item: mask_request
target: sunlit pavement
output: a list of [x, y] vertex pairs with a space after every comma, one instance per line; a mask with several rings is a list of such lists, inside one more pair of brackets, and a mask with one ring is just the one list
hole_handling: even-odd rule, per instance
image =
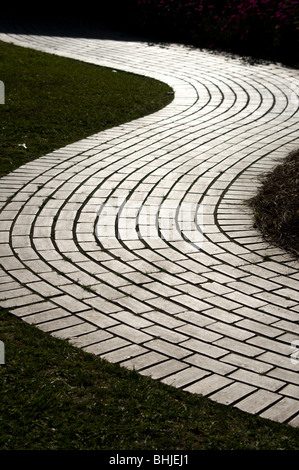
[[0, 224], [1, 307], [58, 338], [69, 339], [74, 345], [108, 360], [184, 390], [268, 419], [299, 427], [299, 263], [280, 249], [267, 245], [253, 226], [252, 214], [244, 202], [256, 192], [259, 175], [269, 170], [290, 151], [299, 147], [298, 122], [298, 71], [274, 64], [251, 65], [239, 59], [177, 45], [153, 44], [119, 36], [98, 38], [24, 31], [0, 33], [0, 40], [112, 68], [149, 76], [169, 84], [174, 91], [174, 101], [159, 112], [102, 132], [53, 152], [18, 169], [0, 180], [1, 213]]

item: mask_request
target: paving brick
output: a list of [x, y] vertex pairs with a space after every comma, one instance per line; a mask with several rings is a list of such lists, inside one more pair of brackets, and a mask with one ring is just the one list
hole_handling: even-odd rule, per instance
[[223, 389], [210, 396], [211, 399], [219, 403], [227, 405], [231, 405], [248, 395], [256, 390], [256, 388], [246, 384], [233, 383]]
[[80, 336], [95, 330], [95, 329], [96, 328], [89, 324], [85, 323], [81, 323], [81, 324], [76, 325], [62, 329], [53, 332], [52, 335], [58, 338], [71, 340], [73, 337]]
[[[38, 312], [34, 314], [32, 314], [26, 315], [26, 322], [31, 324], [35, 324], [37, 325], [41, 323], [46, 322], [50, 320], [56, 320], [56, 319], [64, 317], [69, 316], [69, 312], [66, 311], [60, 308], [52, 308], [52, 309], [44, 311], [42, 311], [38, 310]], [[21, 311], [23, 314], [22, 310], [21, 308]]]
[[184, 340], [184, 345], [186, 345], [185, 341], [189, 338], [187, 336], [180, 333], [171, 329], [165, 328], [158, 325], [154, 325], [147, 328], [144, 328], [143, 331], [144, 332], [151, 335], [152, 336], [158, 337], [162, 337], [168, 341], [175, 344], [182, 343]]
[[[116, 299], [116, 302], [125, 308], [137, 313], [138, 314], [140, 314], [148, 311], [151, 310], [151, 306], [147, 305], [147, 303], [138, 300], [132, 297], [123, 297]], [[147, 301], [154, 298], [150, 296], [149, 295], [150, 299], [147, 299]]]
[[243, 281], [251, 285], [255, 286], [261, 290], [265, 290], [267, 291], [272, 290], [279, 287], [280, 286], [276, 282], [277, 277], [274, 277], [272, 282], [265, 278], [254, 276], [249, 276], [244, 278], [243, 277]]
[[211, 375], [207, 377], [202, 379], [191, 385], [184, 388], [184, 390], [188, 392], [205, 396], [217, 391], [232, 383], [233, 382], [229, 379], [220, 375], [215, 374], [211, 374]]
[[52, 300], [57, 304], [65, 308], [71, 312], [72, 313], [80, 312], [81, 311], [87, 310], [89, 309], [88, 305], [87, 305], [80, 301], [68, 295], [60, 295], [62, 296], [57, 296]]
[[209, 374], [208, 372], [200, 369], [201, 368], [193, 367], [191, 366], [167, 377], [160, 381], [164, 383], [179, 388], [184, 387], [193, 382], [197, 381], [202, 378]]
[[238, 302], [241, 304], [248, 306], [252, 308], [259, 308], [263, 306], [266, 302], [261, 301], [252, 296], [239, 292], [236, 291], [225, 295], [225, 297]]
[[227, 354], [228, 350], [222, 348], [208, 342], [204, 342], [196, 339], [191, 338], [181, 343], [182, 346], [193, 351], [194, 352], [198, 352], [206, 355], [213, 358], [218, 358], [223, 356]]
[[260, 360], [279, 367], [293, 371], [299, 371], [299, 360], [295, 358], [295, 360], [292, 360], [292, 355], [286, 356], [281, 355], [273, 352], [264, 352], [266, 353], [260, 355], [259, 358]]
[[203, 355], [203, 354], [196, 353], [190, 357], [186, 358], [185, 357], [185, 361], [191, 364], [201, 368], [208, 371], [217, 373], [222, 375], [226, 375], [236, 370], [235, 366], [229, 364], [225, 364], [225, 363]]
[[[37, 303], [29, 304], [25, 306], [18, 307], [13, 310], [15, 316], [22, 317], [28, 316], [34, 314], [38, 314], [49, 311], [49, 312], [54, 309], [55, 310], [56, 305], [51, 302], [41, 300], [41, 301]], [[59, 316], [64, 316], [69, 315], [69, 312], [63, 309], [57, 308], [58, 311], [59, 309]]]
[[283, 319], [292, 321], [296, 321], [297, 316], [298, 314], [293, 308], [291, 309], [286, 309], [276, 305], [277, 306], [273, 305], [269, 304], [269, 305], [264, 306], [262, 310], [269, 313], [269, 314], [274, 315]]
[[77, 315], [78, 317], [83, 319], [90, 323], [102, 328], [107, 328], [115, 325], [119, 323], [118, 322], [117, 320], [96, 310], [91, 309], [86, 311], [80, 312]]
[[292, 371], [284, 369], [277, 367], [276, 366], [273, 370], [269, 371], [267, 375], [271, 377], [276, 378], [286, 383], [299, 385], [299, 379], [298, 372], [296, 371]]
[[193, 297], [188, 295], [183, 294], [181, 295], [177, 295], [173, 297], [174, 298], [172, 299], [181, 304], [186, 308], [184, 309], [192, 309], [196, 311], [201, 311], [209, 307], [210, 306], [206, 303]]
[[71, 342], [76, 346], [81, 348], [98, 342], [103, 341], [107, 339], [112, 338], [112, 335], [104, 330], [96, 329], [97, 330], [91, 329], [90, 331], [82, 335], [75, 337], [71, 338]]
[[280, 398], [276, 394], [270, 391], [264, 390], [258, 390], [253, 393], [241, 401], [240, 401], [234, 406], [239, 409], [246, 412], [253, 414], [259, 413], [273, 403], [277, 402]]
[[294, 385], [290, 384], [280, 390], [280, 393], [296, 399], [299, 400], [299, 386]]
[[144, 332], [147, 332], [146, 328], [152, 327], [154, 324], [153, 322], [149, 321], [145, 318], [125, 310], [110, 315], [112, 316], [117, 322], [126, 324], [131, 326], [137, 329], [144, 329]]
[[253, 357], [257, 356], [262, 353], [264, 349], [252, 346], [248, 344], [241, 340], [239, 341], [232, 338], [230, 338], [224, 337], [214, 342], [214, 345], [220, 347], [220, 348], [224, 348], [228, 351], [234, 352], [238, 353], [244, 357]]
[[39, 325], [39, 328], [47, 332], [55, 332], [62, 329], [78, 325], [84, 325], [83, 321], [75, 317], [76, 316], [69, 315], [69, 316], [46, 322]]
[[293, 418], [292, 419], [288, 421], [288, 424], [296, 428], [298, 428], [299, 426], [299, 414]]
[[5, 290], [0, 293], [0, 301], [2, 302], [4, 301], [12, 298], [15, 299], [19, 297], [21, 297], [32, 294], [30, 293], [32, 292], [28, 289], [21, 287], [18, 286], [18, 288]]
[[229, 311], [223, 309], [217, 308], [212, 308], [204, 311], [205, 315], [214, 319], [214, 320], [221, 321], [227, 323], [233, 323], [243, 319], [243, 317]]
[[254, 372], [240, 368], [231, 374], [229, 377], [235, 380], [239, 380], [241, 382], [247, 383], [252, 385], [258, 387], [271, 391], [276, 391], [280, 389], [284, 384], [284, 383], [279, 380], [274, 379], [268, 376], [258, 374]]
[[143, 343], [152, 339], [154, 335], [147, 334], [133, 327], [122, 324], [123, 325], [117, 325], [110, 328], [106, 331], [112, 332], [115, 335], [125, 338], [137, 344], [142, 343]]
[[183, 347], [175, 345], [161, 339], [154, 339], [144, 344], [146, 347], [154, 350], [162, 354], [164, 354], [177, 359], [181, 359], [186, 357], [186, 356], [190, 355], [190, 351]]
[[27, 295], [26, 295], [19, 297], [9, 299], [5, 299], [1, 300], [1, 307], [4, 308], [10, 309], [11, 308], [25, 306], [29, 305], [33, 303], [40, 302], [43, 298], [39, 296], [34, 294], [30, 295], [31, 294]]
[[299, 410], [299, 400], [295, 400], [290, 398], [284, 398], [276, 403], [271, 407], [262, 413], [260, 416], [264, 418], [280, 422], [282, 423], [285, 422], [294, 416]]
[[235, 312], [236, 314], [241, 315], [245, 318], [248, 319], [256, 320], [262, 323], [269, 325], [274, 322], [277, 321], [277, 317], [268, 314], [263, 311], [263, 309], [259, 310], [246, 307], [241, 307], [240, 309], [236, 309]]
[[171, 374], [180, 370], [184, 369], [187, 365], [181, 362], [174, 359], [168, 359], [170, 360], [164, 362], [145, 369], [143, 369], [139, 372], [143, 375], [149, 376], [154, 379], [160, 379]]
[[221, 338], [221, 335], [218, 334], [211, 331], [209, 331], [204, 328], [203, 328], [188, 324], [184, 325], [184, 326], [177, 328], [177, 331], [184, 333], [184, 334], [189, 336], [189, 337], [208, 342], [212, 342], [217, 340]]
[[283, 320], [281, 320], [273, 324], [273, 326], [279, 328], [279, 329], [289, 331], [295, 334], [299, 335], [299, 326], [298, 324], [294, 324], [294, 322], [290, 322]]
[[146, 312], [142, 314], [142, 318], [145, 318], [151, 321], [152, 324], [160, 325], [164, 326], [165, 325], [169, 328], [174, 329], [184, 325], [185, 323], [177, 318], [158, 311], [153, 310], [153, 311]]
[[247, 340], [253, 336], [255, 334], [247, 329], [243, 328], [242, 329], [243, 321], [237, 323], [238, 326], [231, 325], [221, 322], [216, 322], [206, 326], [208, 329], [217, 332], [221, 335], [226, 337], [230, 337], [241, 341]]
[[152, 351], [146, 353], [139, 356], [124, 360], [120, 364], [125, 367], [129, 369], [131, 369], [140, 370], [161, 362], [165, 362], [167, 360], [167, 356]]
[[283, 342], [282, 337], [280, 336], [278, 341], [274, 339], [268, 338], [261, 336], [254, 336], [247, 341], [248, 343], [256, 346], [260, 348], [260, 352], [265, 351], [263, 352], [272, 351], [278, 353], [283, 356], [290, 356], [294, 350], [294, 348], [291, 344], [291, 340], [286, 342]]
[[243, 305], [221, 296], [216, 295], [208, 298], [207, 301], [211, 304], [217, 307], [228, 310], [231, 310], [239, 308], [239, 307]]
[[260, 322], [258, 322], [251, 320], [246, 320], [248, 319], [237, 322], [237, 326], [240, 328], [244, 328], [244, 330], [251, 331], [252, 331], [252, 335], [253, 337], [253, 333], [258, 333], [267, 337], [274, 338], [279, 336], [283, 333], [281, 329], [266, 325]]
[[86, 352], [94, 354], [100, 356], [107, 353], [108, 352], [116, 350], [125, 346], [130, 345], [130, 342], [121, 338], [114, 337], [114, 338], [102, 340], [101, 341], [94, 344], [92, 344], [83, 348]]
[[227, 355], [221, 359], [224, 362], [240, 367], [244, 369], [248, 369], [251, 371], [256, 372], [260, 374], [267, 372], [273, 368], [272, 364], [266, 363], [266, 357], [263, 357], [263, 355], [259, 356], [257, 359], [247, 358], [238, 354], [232, 353]]
[[127, 359], [130, 359], [135, 356], [138, 356], [146, 352], [146, 349], [134, 344], [135, 345], [130, 345], [128, 346], [106, 354], [102, 354], [103, 359], [104, 358], [108, 361], [114, 363], [122, 362]]
[[291, 307], [297, 304], [297, 300], [294, 300], [277, 295], [272, 293], [267, 292], [263, 292], [261, 293], [257, 293], [256, 296], [257, 297], [262, 300], [266, 303], [271, 303], [282, 307], [285, 308]]

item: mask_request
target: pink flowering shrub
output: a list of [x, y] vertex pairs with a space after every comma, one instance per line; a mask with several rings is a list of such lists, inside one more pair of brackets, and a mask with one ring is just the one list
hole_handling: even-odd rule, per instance
[[187, 41], [199, 46], [222, 49], [249, 54], [276, 55], [279, 60], [282, 56], [295, 55], [298, 49], [299, 7], [299, 0], [167, 0], [131, 0], [131, 8], [134, 13], [134, 20], [138, 21], [143, 31], [157, 31], [172, 39]]

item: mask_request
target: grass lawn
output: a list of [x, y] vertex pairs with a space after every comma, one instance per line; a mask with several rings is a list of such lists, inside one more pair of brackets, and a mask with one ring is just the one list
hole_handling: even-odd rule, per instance
[[[299, 450], [299, 430], [285, 425], [262, 419], [165, 385], [132, 371], [123, 369], [73, 347], [65, 341], [57, 339], [18, 319], [5, 310], [0, 310], [0, 338], [5, 344], [5, 364], [0, 366], [0, 450], [238, 450]], [[0, 43], [0, 79], [6, 84], [6, 104], [0, 107], [1, 157], [1, 174], [4, 175], [21, 165], [50, 151], [104, 129], [152, 112], [166, 105], [172, 99], [167, 86], [152, 80], [85, 64]]]
[[0, 79], [5, 83], [5, 105], [0, 107], [0, 148], [1, 176], [31, 160], [63, 146], [100, 131], [154, 112], [169, 103], [172, 99], [169, 87], [159, 82], [131, 74], [99, 67], [62, 58], [7, 44], [2, 42], [0, 48]]

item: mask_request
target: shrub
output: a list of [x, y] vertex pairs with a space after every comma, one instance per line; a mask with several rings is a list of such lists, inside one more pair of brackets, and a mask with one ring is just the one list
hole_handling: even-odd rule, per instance
[[298, 177], [299, 171], [299, 150], [295, 150], [288, 155], [280, 162], [268, 173], [261, 176], [261, 186], [255, 196], [248, 201], [249, 206], [251, 207], [255, 216], [255, 224], [265, 239], [265, 240], [286, 250], [291, 252], [299, 258], [299, 181]]
[[122, 10], [122, 21], [124, 12], [127, 12], [127, 16], [130, 26], [143, 33], [156, 33], [162, 38], [187, 42], [200, 47], [217, 49], [244, 54], [286, 61], [293, 61], [292, 57], [298, 49], [299, 5], [299, 0], [285, 0], [281, 1], [273, 0], [184, 0], [129, 0], [127, 10]]

